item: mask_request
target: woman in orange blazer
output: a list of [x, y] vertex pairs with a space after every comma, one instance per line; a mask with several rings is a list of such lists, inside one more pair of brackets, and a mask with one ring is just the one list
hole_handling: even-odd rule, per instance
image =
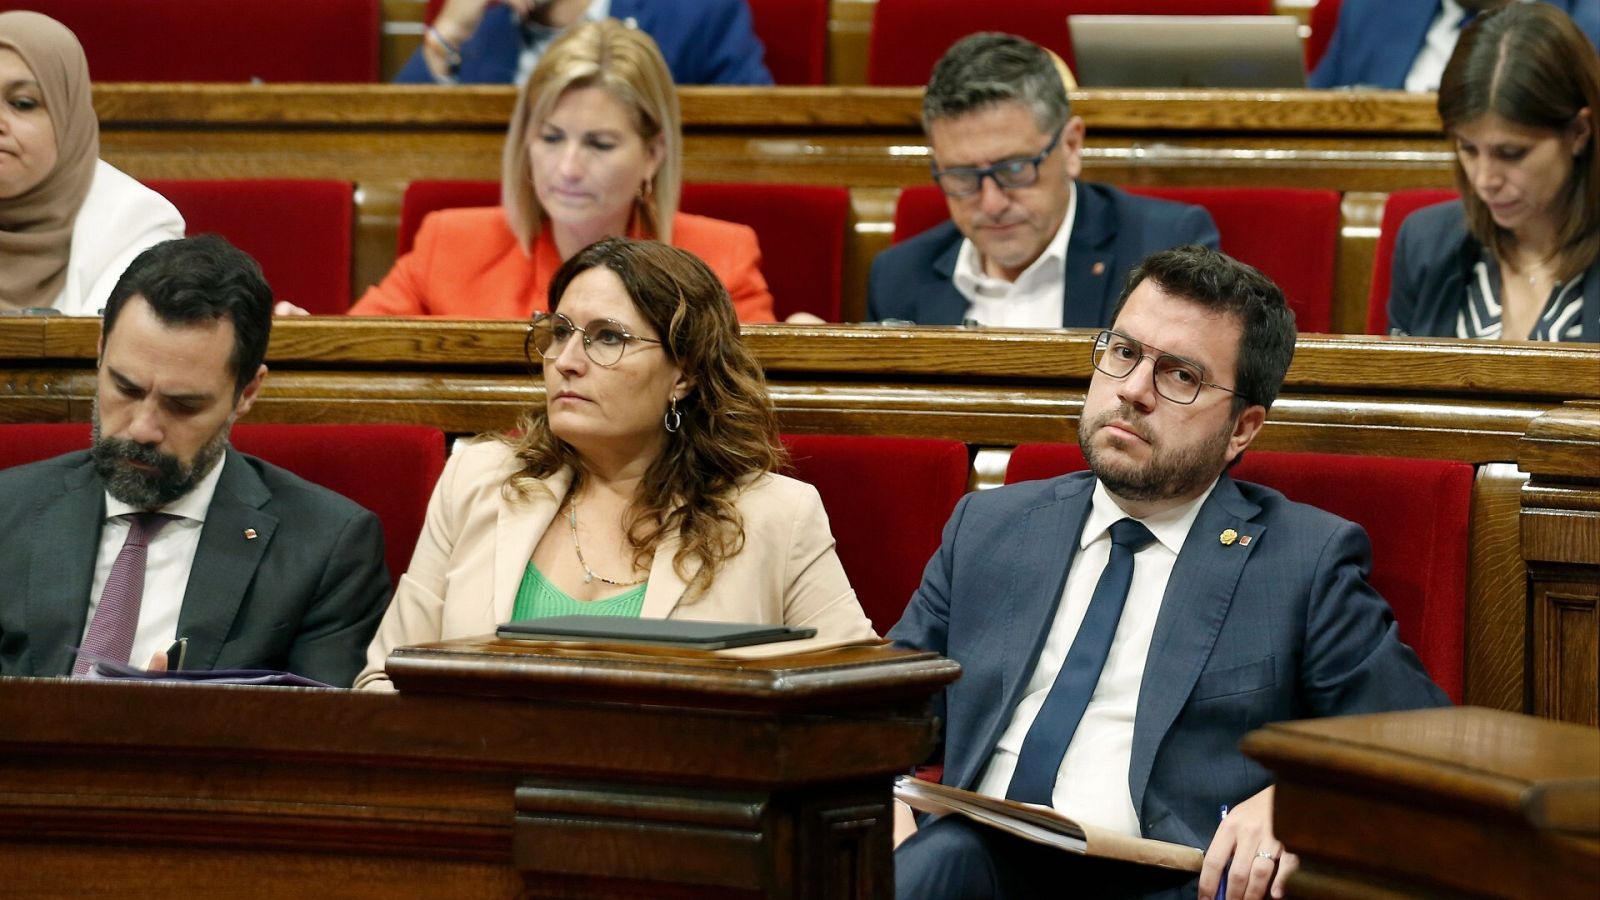
[[682, 148], [679, 105], [668, 68], [650, 36], [610, 18], [572, 28], [549, 47], [520, 93], [504, 148], [501, 207], [439, 210], [424, 219], [414, 247], [349, 310], [354, 315], [439, 315], [522, 319], [547, 309], [550, 280], [562, 262], [596, 240], [613, 236], [657, 239], [698, 255], [726, 285], [740, 322], [772, 322], [773, 300], [760, 268], [760, 252], [754, 231], [747, 226], [679, 212]]

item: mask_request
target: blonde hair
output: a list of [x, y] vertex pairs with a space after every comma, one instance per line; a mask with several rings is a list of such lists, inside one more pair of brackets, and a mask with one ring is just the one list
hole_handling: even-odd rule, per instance
[[578, 24], [551, 43], [519, 93], [503, 152], [501, 202], [509, 224], [526, 251], [543, 228], [546, 215], [536, 196], [528, 150], [529, 133], [546, 119], [562, 95], [575, 88], [600, 87], [632, 112], [637, 133], [647, 144], [660, 138], [665, 153], [653, 180], [653, 190], [647, 195], [643, 184], [636, 204], [640, 233], [669, 243], [681, 190], [682, 144], [679, 104], [671, 74], [652, 37], [615, 19]]

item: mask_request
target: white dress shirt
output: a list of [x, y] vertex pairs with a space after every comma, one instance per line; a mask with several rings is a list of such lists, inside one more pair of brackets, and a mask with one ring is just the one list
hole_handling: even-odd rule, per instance
[[1456, 0], [1442, 0], [1441, 7], [1427, 33], [1405, 81], [1405, 90], [1411, 92], [1437, 91], [1444, 70], [1452, 55], [1460, 34], [1462, 20], [1466, 13]]
[[967, 318], [988, 326], [1013, 327], [1062, 328], [1064, 319], [1065, 264], [1069, 238], [1074, 224], [1076, 184], [1070, 183], [1067, 210], [1060, 227], [1040, 255], [1013, 281], [989, 275], [984, 271], [984, 260], [972, 241], [964, 238], [959, 249], [952, 283], [968, 302]]
[[[175, 639], [179, 616], [206, 514], [217, 487], [227, 457], [223, 457], [186, 495], [161, 508], [160, 512], [179, 517], [167, 523], [148, 545], [144, 586], [135, 636], [129, 662], [142, 668], [147, 666], [154, 655], [165, 652]], [[106, 494], [106, 518], [102, 526], [84, 634], [92, 622], [112, 567], [125, 542], [130, 526], [129, 515], [146, 511], [122, 502]]]
[[[1189, 504], [1140, 520], [1157, 539], [1134, 555], [1134, 570], [1129, 592], [1101, 677], [1061, 762], [1050, 803], [1059, 812], [1083, 822], [1138, 837], [1141, 833], [1128, 782], [1135, 718], [1147, 655], [1172, 568], [1203, 503], [1215, 487], [1215, 482]], [[1110, 526], [1127, 516], [1097, 480], [1091, 505], [1056, 613], [1034, 669], [1015, 710], [978, 785], [978, 793], [1005, 797], [1021, 746], [1072, 645], [1110, 554]]]

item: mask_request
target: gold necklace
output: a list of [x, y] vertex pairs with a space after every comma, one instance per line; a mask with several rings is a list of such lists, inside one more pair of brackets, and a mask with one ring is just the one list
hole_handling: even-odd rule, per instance
[[609, 585], [620, 587], [632, 587], [645, 582], [648, 578], [643, 578], [632, 581], [616, 581], [597, 574], [587, 564], [582, 551], [578, 533], [577, 512], [578, 501], [575, 493], [569, 496], [568, 511], [568, 520], [577, 558], [585, 574], [584, 583], [591, 583], [596, 580]]

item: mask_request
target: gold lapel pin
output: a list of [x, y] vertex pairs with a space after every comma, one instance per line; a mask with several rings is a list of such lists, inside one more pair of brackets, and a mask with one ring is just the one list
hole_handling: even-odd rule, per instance
[[1235, 530], [1231, 529], [1225, 529], [1219, 536], [1219, 541], [1224, 546], [1231, 546], [1239, 536]]
[[1104, 262], [1096, 261], [1091, 268], [1092, 275], [1099, 276], [1105, 273], [1106, 267]]
[[243, 533], [245, 538], [248, 540], [254, 540], [259, 536], [255, 529], [251, 528], [246, 528]]

